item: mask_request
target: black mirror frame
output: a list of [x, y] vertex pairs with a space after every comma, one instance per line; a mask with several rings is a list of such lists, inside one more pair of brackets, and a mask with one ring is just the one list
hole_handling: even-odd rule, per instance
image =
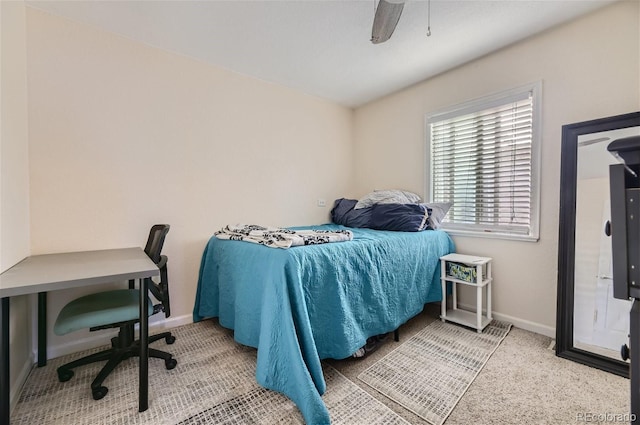
[[631, 127], [640, 126], [640, 111], [631, 113], [566, 125], [562, 126], [561, 167], [558, 257], [558, 281], [556, 327], [556, 355], [574, 361], [625, 377], [629, 377], [629, 364], [625, 362], [574, 347], [573, 341], [575, 242], [576, 187], [577, 169], [577, 155], [578, 137], [582, 135]]

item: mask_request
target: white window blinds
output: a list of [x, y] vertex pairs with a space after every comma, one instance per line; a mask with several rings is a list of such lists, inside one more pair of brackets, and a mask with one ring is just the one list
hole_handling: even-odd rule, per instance
[[537, 232], [537, 210], [534, 194], [533, 176], [534, 90], [529, 90], [466, 105], [452, 111], [432, 117], [428, 121], [431, 150], [430, 154], [431, 200], [435, 202], [453, 202], [445, 221], [445, 228], [466, 230], [476, 232], [531, 236]]

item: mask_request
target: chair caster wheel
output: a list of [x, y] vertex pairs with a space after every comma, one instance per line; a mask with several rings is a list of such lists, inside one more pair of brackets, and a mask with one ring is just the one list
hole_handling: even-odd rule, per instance
[[108, 388], [103, 386], [91, 390], [93, 391], [92, 392], [93, 398], [95, 400], [99, 400], [103, 398], [108, 392]]
[[173, 344], [176, 340], [175, 336], [171, 335], [170, 335], [165, 338], [166, 345], [167, 344]]
[[74, 372], [71, 370], [62, 369], [58, 369], [57, 371], [59, 382], [64, 382], [68, 381], [74, 376]]
[[173, 369], [177, 366], [177, 362], [174, 358], [170, 358], [170, 359], [165, 360], [165, 366], [167, 370], [169, 370]]

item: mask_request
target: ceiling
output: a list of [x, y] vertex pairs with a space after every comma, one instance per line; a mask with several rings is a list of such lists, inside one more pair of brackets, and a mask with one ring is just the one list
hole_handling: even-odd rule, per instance
[[407, 1], [395, 32], [389, 41], [374, 46], [370, 40], [376, 0], [331, 0], [191, 1], [182, 0], [162, 1], [145, 0], [131, 1], [27, 1], [28, 5], [64, 17], [89, 24], [159, 48], [175, 52], [246, 75], [285, 86], [350, 107], [356, 107], [455, 67], [549, 28], [611, 3], [616, 0], [469, 0], [431, 0], [431, 36], [427, 38], [428, 6], [426, 1]]

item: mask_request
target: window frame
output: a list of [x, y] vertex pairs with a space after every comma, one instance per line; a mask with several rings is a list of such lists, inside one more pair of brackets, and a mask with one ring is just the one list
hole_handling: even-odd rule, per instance
[[531, 93], [532, 99], [532, 120], [531, 159], [531, 181], [530, 220], [528, 233], [523, 233], [505, 230], [501, 231], [489, 230], [480, 225], [470, 224], [458, 224], [453, 226], [446, 221], [442, 223], [442, 229], [453, 235], [493, 238], [528, 241], [535, 242], [539, 240], [540, 210], [540, 186], [541, 126], [542, 80], [478, 98], [435, 111], [425, 116], [425, 171], [424, 175], [425, 197], [429, 202], [433, 202], [432, 150], [431, 135], [431, 124], [457, 116], [461, 116], [513, 102], [527, 93]]

